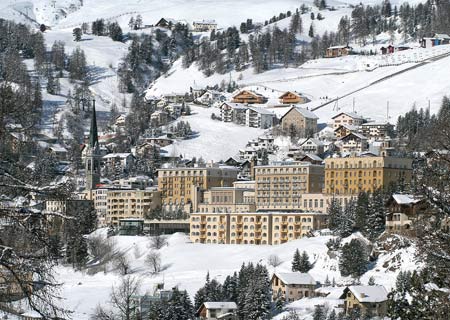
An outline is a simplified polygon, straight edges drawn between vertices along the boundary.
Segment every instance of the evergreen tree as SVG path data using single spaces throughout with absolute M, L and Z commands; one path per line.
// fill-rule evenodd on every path
M 336 313 L 336 312 L 333 308 L 332 310 L 329 314 L 327 318 L 327 320 L 336 320 L 338 319 Z
M 368 259 L 368 255 L 367 250 L 364 244 L 360 241 L 356 239 L 352 239 L 351 241 L 343 246 L 341 250 L 341 254 L 339 264 L 339 268 L 342 276 L 351 276 L 357 278 L 364 274 L 367 270 Z
M 326 320 L 326 313 L 324 305 L 315 305 L 313 316 L 313 320 Z
M 298 271 L 300 271 L 301 256 L 299 251 L 300 250 L 296 249 L 293 259 L 292 263 L 292 267 L 291 268 L 293 272 Z
M 81 41 L 82 33 L 82 32 L 81 28 L 77 27 L 78 28 L 74 28 L 73 31 L 74 41 L 78 42 Z
M 303 273 L 307 273 L 310 269 L 311 270 L 313 266 L 312 265 L 309 261 L 309 257 L 305 250 L 303 252 L 300 258 L 298 271 Z
M 386 211 L 384 201 L 384 196 L 381 190 L 376 190 L 372 195 L 370 200 L 365 235 L 372 241 L 376 240 L 384 231 L 385 227 Z
M 313 38 L 314 36 L 314 29 L 313 24 L 311 24 L 309 30 L 308 34 L 309 36 L 309 37 Z

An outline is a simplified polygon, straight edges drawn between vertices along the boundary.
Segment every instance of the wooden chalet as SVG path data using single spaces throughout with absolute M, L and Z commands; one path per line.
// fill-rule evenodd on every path
M 345 56 L 349 55 L 351 51 L 351 47 L 347 46 L 333 46 L 328 48 L 327 47 L 325 57 L 328 58 L 334 58 L 338 57 Z
M 295 91 L 288 91 L 284 93 L 279 97 L 280 103 L 285 104 L 303 104 L 308 102 L 309 100 L 305 97 L 299 93 Z
M 254 104 L 263 104 L 267 102 L 267 98 L 264 96 L 260 94 L 253 91 L 247 90 L 242 90 L 237 94 L 233 97 L 232 101 L 233 103 Z

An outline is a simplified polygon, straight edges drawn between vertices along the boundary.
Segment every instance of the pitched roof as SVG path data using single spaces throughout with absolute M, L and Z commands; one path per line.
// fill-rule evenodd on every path
M 275 116 L 275 114 L 271 111 L 268 110 L 264 108 L 258 107 L 248 107 L 247 109 L 251 110 L 258 113 L 263 114 Z
M 359 302 L 366 302 L 370 303 L 381 302 L 386 301 L 388 293 L 384 287 L 380 285 L 368 286 L 364 286 L 351 286 L 347 287 L 352 293 Z
M 281 273 L 277 272 L 273 275 L 278 277 L 283 283 L 287 285 L 292 284 L 315 284 L 315 281 L 313 277 L 307 273 L 294 272 L 286 273 Z
M 295 95 L 299 97 L 303 96 L 298 92 L 296 91 L 287 91 L 285 92 L 278 98 L 281 99 L 285 96 L 290 93 Z
M 339 116 L 343 114 L 347 115 L 355 119 L 359 119 L 364 120 L 364 118 L 360 115 L 354 112 L 347 112 L 343 111 L 345 112 L 340 112 L 331 118 L 334 119 Z
M 316 145 L 319 146 L 323 146 L 324 144 L 320 140 L 313 138 L 308 138 L 304 139 L 300 139 L 299 142 L 299 146 L 301 146 L 308 142 L 309 141 L 310 141 Z
M 353 131 L 357 131 L 358 129 L 358 127 L 348 124 L 340 124 L 342 125 L 338 125 L 340 126 L 333 131 L 335 131 L 339 130 L 342 127 L 347 129 L 348 130 Z
M 322 161 L 324 160 L 320 157 L 314 154 L 307 154 L 303 157 L 301 158 L 304 159 L 307 157 L 311 159 L 311 160 L 318 161 Z
M 112 158 L 128 158 L 126 157 L 133 155 L 130 153 L 112 153 L 108 154 L 102 157 L 105 159 Z
M 364 135 L 354 132 L 352 132 L 347 135 L 341 138 L 340 140 L 343 140 L 352 135 L 362 140 L 367 140 L 367 139 Z
M 315 119 L 319 119 L 319 117 L 314 114 L 314 113 L 307 109 L 295 106 L 294 104 L 281 118 L 282 119 L 289 113 L 294 109 L 306 118 Z
M 234 109 L 247 109 L 247 105 L 245 104 L 239 103 L 227 102 L 223 102 L 221 106 L 225 105 L 224 104 Z
M 204 302 L 204 304 L 205 308 L 210 309 L 237 309 L 237 306 L 235 302 Z

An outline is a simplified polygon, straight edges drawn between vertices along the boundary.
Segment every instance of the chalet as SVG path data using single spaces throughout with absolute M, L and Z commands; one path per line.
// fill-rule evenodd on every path
M 284 131 L 294 130 L 301 137 L 308 137 L 314 135 L 317 131 L 317 123 L 318 117 L 312 112 L 307 109 L 293 106 L 281 117 L 281 126 Z
M 213 90 L 206 90 L 205 92 L 196 99 L 196 102 L 201 104 L 204 105 L 210 106 L 214 104 L 223 102 L 226 100 L 226 96 L 221 92 Z
M 123 172 L 127 172 L 131 169 L 134 164 L 134 156 L 130 153 L 112 153 L 106 155 L 102 158 L 109 170 L 113 170 L 119 169 Z
M 339 139 L 337 143 L 336 143 L 339 147 L 340 151 L 345 153 L 358 152 L 362 152 L 367 150 L 368 149 L 368 145 L 367 138 L 364 136 L 358 133 L 352 132 L 346 136 Z
M 193 27 L 193 31 L 196 32 L 209 32 L 217 29 L 217 22 L 216 24 L 215 20 L 202 20 L 200 21 L 193 21 L 192 25 Z
M 361 125 L 362 133 L 364 135 L 367 137 L 372 138 L 380 138 L 384 139 L 384 138 L 392 136 L 393 131 L 395 127 L 391 124 L 387 122 L 369 122 Z
M 299 142 L 299 150 L 305 154 L 323 154 L 324 152 L 324 144 L 320 141 L 316 139 L 312 138 L 307 138 L 305 139 L 301 139 Z
M 224 122 L 232 122 L 241 125 L 245 125 L 246 114 L 247 106 L 243 104 L 239 103 L 237 103 L 223 102 L 220 107 L 221 115 L 221 120 Z
M 165 147 L 172 144 L 173 142 L 174 141 L 166 136 L 161 136 L 159 137 L 147 137 L 143 138 L 143 140 L 150 143 L 154 143 L 160 146 L 161 147 Z
M 294 272 L 284 273 L 275 272 L 272 277 L 271 284 L 273 295 L 274 301 L 281 293 L 281 297 L 287 302 L 290 302 L 301 299 L 305 297 L 314 297 L 314 291 L 316 286 L 316 282 L 312 276 L 307 273 Z
M 161 18 L 155 25 L 155 27 L 157 27 L 171 30 L 176 24 L 179 24 L 188 25 L 186 21 L 181 20 L 177 20 L 170 18 Z
M 237 94 L 233 97 L 232 102 L 235 103 L 256 104 L 263 104 L 267 102 L 267 98 L 264 96 L 260 94 L 253 91 L 247 90 L 242 90 Z
M 436 34 L 432 37 L 426 37 L 422 38 L 421 42 L 421 47 L 425 48 L 429 48 L 432 47 L 446 44 L 450 44 L 450 36 L 446 34 Z
M 319 164 L 317 165 L 323 164 L 323 159 L 315 154 L 306 154 L 298 159 L 298 161 L 304 162 L 308 162 L 312 164 Z
M 309 102 L 309 99 L 308 99 L 301 94 L 295 91 L 288 91 L 284 93 L 279 97 L 280 103 L 285 104 L 303 104 Z
M 157 127 L 159 126 L 166 125 L 168 122 L 168 114 L 166 111 L 160 110 L 156 110 L 155 112 L 151 114 L 150 121 L 153 127 Z
M 374 285 L 372 286 L 348 286 L 344 291 L 340 298 L 345 300 L 344 303 L 344 310 L 346 315 L 350 315 L 354 310 L 359 310 L 361 315 L 365 315 L 383 317 L 387 314 L 387 297 L 388 293 L 384 287 L 379 285 Z
M 205 93 L 207 91 L 203 87 L 193 86 L 191 87 L 190 88 L 190 94 L 194 100 L 196 99 Z
M 386 218 L 386 228 L 389 232 L 398 233 L 406 233 L 415 228 L 414 225 L 417 220 L 426 213 L 428 207 L 425 199 L 406 194 L 393 194 L 386 204 L 388 211 Z
M 351 51 L 351 47 L 347 46 L 333 46 L 328 48 L 327 47 L 325 57 L 328 58 L 334 58 L 338 57 L 345 56 L 349 55 Z
M 334 136 L 338 139 L 339 139 L 353 132 L 358 132 L 359 128 L 355 126 L 348 124 L 343 124 L 339 126 L 334 130 Z
M 136 147 L 132 148 L 132 153 L 135 157 L 154 160 L 159 160 L 160 148 L 159 144 L 148 142 L 144 142 L 142 143 L 137 145 Z
M 359 115 L 355 112 L 341 112 L 332 117 L 333 123 L 333 130 L 337 129 L 340 125 L 346 124 L 355 126 L 359 126 L 363 124 L 366 120 L 360 115 Z
M 237 306 L 235 302 L 204 302 L 200 307 L 197 312 L 197 316 L 198 316 L 200 320 L 214 320 L 218 319 L 223 320 L 237 320 Z
M 186 94 L 184 93 L 173 93 L 169 94 L 165 94 L 163 97 L 163 98 L 167 104 L 172 103 L 179 104 L 186 101 Z
M 251 127 L 265 129 L 267 129 L 273 126 L 276 117 L 274 113 L 264 108 L 250 107 L 248 107 L 246 111 L 246 118 L 245 122 L 246 126 Z
M 60 161 L 62 161 L 67 160 L 68 154 L 68 153 L 67 149 L 59 144 L 50 144 L 48 148 L 48 153 L 50 154 L 56 159 Z

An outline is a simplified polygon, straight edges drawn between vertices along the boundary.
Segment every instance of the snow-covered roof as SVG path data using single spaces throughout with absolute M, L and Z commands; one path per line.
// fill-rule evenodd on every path
M 266 108 L 256 107 L 246 107 L 249 109 L 260 114 L 263 114 L 275 116 L 275 114 L 271 111 L 267 110 Z
M 386 301 L 388 293 L 384 287 L 384 286 L 379 285 L 369 286 L 364 286 L 360 285 L 362 286 L 349 286 L 348 288 L 352 293 L 358 301 L 371 303 L 380 302 Z
M 128 158 L 126 157 L 133 155 L 130 153 L 110 153 L 112 154 L 108 154 L 102 157 L 105 159 L 112 158 Z
M 347 135 L 341 138 L 340 140 L 343 140 L 352 135 L 362 140 L 367 140 L 367 136 L 366 138 L 364 135 L 354 132 L 352 132 Z
M 237 306 L 235 302 L 204 302 L 204 304 L 205 308 L 210 309 L 237 309 Z
M 435 34 L 435 38 L 444 39 L 450 39 L 450 36 L 447 34 Z
M 224 104 L 234 109 L 246 109 L 248 108 L 246 104 L 239 103 L 227 102 L 223 102 L 221 106 L 225 105 Z
M 304 284 L 302 285 L 311 284 L 315 284 L 315 281 L 313 277 L 307 273 L 294 272 L 286 273 L 282 273 L 276 272 L 274 275 L 280 279 L 283 283 L 287 285 L 292 284 Z
M 314 154 L 307 154 L 303 157 L 308 157 L 313 160 L 316 161 L 322 161 L 324 160 L 320 157 Z
M 193 21 L 193 23 L 198 24 L 217 24 L 215 20 L 197 20 Z
M 362 126 L 385 126 L 392 125 L 388 122 L 370 122 L 362 124 Z
M 49 150 L 50 149 L 55 152 L 66 153 L 67 151 L 67 149 L 62 146 L 58 144 L 53 144 L 49 146 Z
M 355 119 L 359 119 L 363 120 L 364 118 L 360 115 L 354 112 L 339 112 L 339 113 L 332 117 L 332 119 L 334 119 L 339 116 L 343 114 L 344 114 L 350 117 Z
M 350 48 L 349 46 L 343 45 L 340 45 L 336 46 L 332 46 L 327 49 L 339 49 Z
M 357 131 L 358 129 L 358 127 L 348 124 L 343 124 L 341 125 L 337 128 L 334 130 L 336 131 L 340 129 L 342 127 L 348 130 L 353 131 Z
M 418 198 L 413 195 L 405 194 L 393 194 L 392 196 L 396 203 L 401 204 L 405 204 L 409 205 L 411 204 L 415 204 L 421 201 L 422 200 Z
M 323 146 L 323 144 L 320 140 L 313 138 L 307 138 L 305 139 L 300 139 L 298 143 L 299 143 L 299 146 L 301 146 L 307 142 L 310 141 L 317 146 Z
M 305 108 L 298 107 L 294 105 L 292 107 L 285 115 L 291 111 L 292 109 L 293 108 L 301 114 L 306 118 L 314 119 L 318 119 L 320 118 L 311 111 Z

